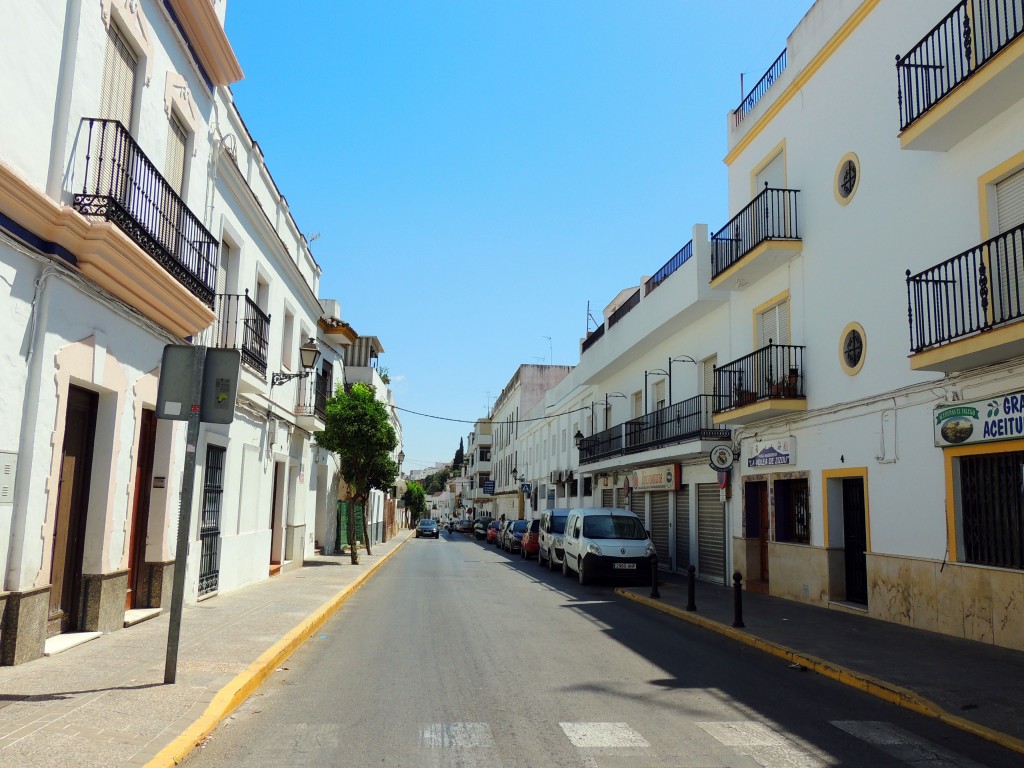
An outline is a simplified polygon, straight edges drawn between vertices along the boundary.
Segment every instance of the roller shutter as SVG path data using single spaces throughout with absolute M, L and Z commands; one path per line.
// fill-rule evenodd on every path
M 651 538 L 657 550 L 659 569 L 672 570 L 672 560 L 670 548 L 670 533 L 669 502 L 670 492 L 666 491 L 651 492 L 651 526 L 650 530 Z
M 720 490 L 717 484 L 698 484 L 698 508 L 697 523 L 698 545 L 698 572 L 702 578 L 725 584 L 725 520 L 724 505 L 720 498 Z
M 608 488 L 604 488 L 601 492 L 601 505 L 604 507 L 614 507 L 614 489 Z
M 646 526 L 646 494 L 635 490 L 629 495 L 629 508 Z
M 100 117 L 107 119 L 118 120 L 126 129 L 132 130 L 133 104 L 135 88 L 135 75 L 138 63 L 133 51 L 117 29 L 115 24 L 111 23 L 108 28 L 108 39 L 105 53 L 103 79 L 101 89 Z
M 690 531 L 689 492 L 688 487 L 683 486 L 681 490 L 675 493 L 675 541 L 676 545 L 675 556 L 675 566 L 677 571 L 685 571 L 690 564 Z
M 997 184 L 995 190 L 998 230 L 1001 236 L 989 253 L 990 267 L 992 277 L 991 318 L 993 323 L 1000 323 L 1019 318 L 1024 310 L 1024 232 L 1020 228 L 1024 223 L 1024 170 L 1018 172 Z

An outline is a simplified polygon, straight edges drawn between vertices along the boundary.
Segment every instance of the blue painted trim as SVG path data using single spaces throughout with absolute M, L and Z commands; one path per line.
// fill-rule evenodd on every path
M 21 242 L 42 253 L 62 260 L 77 267 L 77 257 L 72 253 L 62 246 L 42 238 L 19 224 L 0 212 L 0 228 Z
M 214 92 L 214 86 L 211 80 L 202 64 L 185 31 L 168 0 L 164 0 L 163 4 L 170 17 L 179 31 L 197 67 L 211 94 Z

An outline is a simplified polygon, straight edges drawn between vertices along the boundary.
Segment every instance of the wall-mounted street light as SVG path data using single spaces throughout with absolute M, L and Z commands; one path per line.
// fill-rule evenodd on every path
M 647 387 L 648 376 L 654 374 L 663 375 L 669 377 L 669 391 L 671 391 L 671 374 L 667 371 L 663 369 L 655 369 L 648 371 L 645 370 L 644 379 L 645 382 L 644 387 L 644 414 L 648 414 L 648 385 Z
M 677 362 L 688 362 L 697 365 L 697 361 L 693 358 L 687 355 L 681 355 L 673 358 L 669 358 L 668 366 L 669 372 L 669 396 L 668 405 L 672 405 L 672 363 Z
M 318 346 L 314 338 L 310 337 L 307 342 L 299 348 L 300 363 L 305 370 L 295 373 L 286 373 L 280 372 L 272 374 L 271 384 L 271 388 L 282 384 L 292 379 L 299 378 L 305 378 L 309 376 L 316 364 L 321 354 Z
M 620 392 L 605 393 L 605 401 L 604 422 L 603 428 L 608 430 L 609 426 L 608 422 L 609 408 L 609 397 L 620 397 L 624 399 L 628 399 L 626 395 Z
M 577 430 L 574 436 L 574 440 L 576 448 L 579 449 L 584 436 L 580 430 Z

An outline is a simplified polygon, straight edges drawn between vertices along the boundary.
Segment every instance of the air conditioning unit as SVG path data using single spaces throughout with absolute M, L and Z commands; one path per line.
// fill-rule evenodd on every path
M 554 483 L 559 482 L 559 471 L 551 471 L 549 474 L 549 482 Z

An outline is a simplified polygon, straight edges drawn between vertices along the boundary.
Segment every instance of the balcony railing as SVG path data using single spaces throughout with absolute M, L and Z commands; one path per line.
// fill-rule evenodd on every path
M 611 456 L 621 455 L 623 446 L 623 424 L 612 427 L 584 438 L 580 443 L 579 449 L 580 463 L 586 463 L 593 462 Z
M 610 315 L 607 324 L 609 328 L 613 326 L 640 303 L 640 289 L 638 288 L 631 296 Z
M 714 404 L 715 413 L 770 399 L 805 399 L 803 356 L 804 346 L 776 345 L 770 341 L 768 345 L 750 354 L 715 369 L 715 393 L 717 397 Z
M 928 110 L 976 72 L 997 54 L 1024 33 L 1024 0 L 962 0 L 905 56 L 896 58 L 898 78 L 898 101 L 900 116 L 900 131 L 904 130 Z
M 624 452 L 628 454 L 652 449 L 665 445 L 693 440 L 726 440 L 732 435 L 729 429 L 714 428 L 712 417 L 715 395 L 702 394 L 631 420 L 625 423 Z
M 785 69 L 787 64 L 787 49 L 784 49 L 776 60 L 753 88 L 748 92 L 734 112 L 734 125 L 739 126 L 747 115 Z
M 74 196 L 73 205 L 82 215 L 103 218 L 115 224 L 156 260 L 161 266 L 208 306 L 213 307 L 217 248 L 217 241 L 190 210 L 119 121 L 86 118 L 81 121 L 87 132 L 85 173 L 82 192 Z
M 913 276 L 907 269 L 908 311 L 912 352 L 917 352 L 1024 318 L 1024 224 L 972 248 Z
M 605 325 L 602 324 L 592 332 L 589 333 L 582 343 L 581 348 L 581 354 L 586 351 L 604 335 L 605 331 Z
M 800 239 L 797 205 L 798 190 L 768 188 L 767 184 L 765 189 L 724 227 L 711 237 L 712 256 L 712 278 L 718 276 L 763 242 L 776 239 L 795 240 Z
M 681 266 L 692 257 L 692 248 L 693 244 L 691 240 L 651 277 L 645 282 L 645 295 L 648 295 Z
M 217 317 L 214 335 L 213 345 L 222 348 L 240 349 L 241 363 L 266 378 L 270 319 L 249 296 L 247 289 L 245 295 L 221 294 L 216 295 L 216 311 Z
M 326 403 L 331 394 L 329 378 L 318 371 L 304 380 L 298 391 L 301 399 L 295 408 L 295 414 L 301 416 L 313 416 L 321 421 L 326 421 Z

